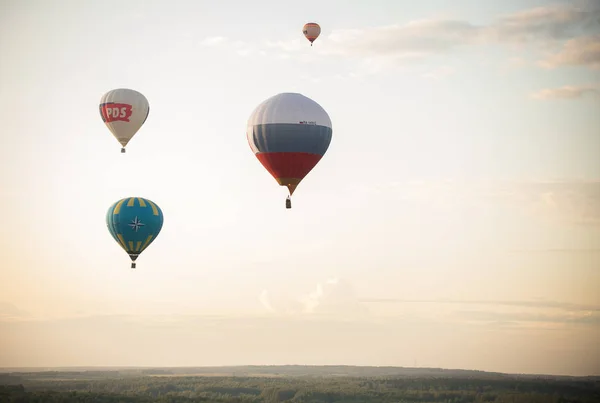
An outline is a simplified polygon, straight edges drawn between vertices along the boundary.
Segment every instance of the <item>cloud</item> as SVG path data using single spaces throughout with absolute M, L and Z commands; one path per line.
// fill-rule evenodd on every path
M 376 74 L 383 71 L 434 56 L 471 43 L 478 28 L 465 21 L 435 19 L 423 19 L 402 24 L 396 24 L 384 26 L 355 29 L 335 29 L 326 37 L 321 37 L 317 46 L 307 54 L 306 45 L 302 39 L 296 39 L 289 41 L 268 42 L 268 47 L 287 57 L 293 56 L 295 60 L 304 61 L 309 63 L 326 58 L 331 60 L 340 59 L 349 59 L 354 61 L 358 64 L 352 74 L 347 74 L 342 78 L 354 78 Z
M 580 37 L 567 41 L 559 52 L 551 56 L 540 62 L 540 65 L 547 68 L 554 68 L 564 66 L 585 66 L 594 69 L 600 69 L 600 35 Z
M 462 21 L 429 19 L 409 22 L 405 25 L 394 25 L 362 29 L 356 29 L 334 30 L 328 38 L 328 44 L 327 53 L 351 57 L 362 57 L 387 56 L 397 59 L 408 59 L 421 58 L 433 54 L 447 51 L 471 41 L 478 28 L 467 22 Z
M 455 305 L 470 305 L 493 306 L 506 306 L 522 308 L 539 308 L 537 309 L 548 308 L 573 312 L 581 311 L 586 312 L 596 312 L 600 313 L 600 306 L 594 305 L 588 305 L 557 301 L 539 300 L 524 301 L 520 300 L 451 300 L 447 299 L 435 300 L 417 300 L 388 298 L 361 298 L 359 302 L 368 303 L 382 303 L 409 304 L 420 303 L 446 305 L 446 304 Z
M 410 365 L 416 358 L 422 366 L 475 368 L 514 371 L 503 367 L 503 351 L 509 349 L 520 358 L 519 372 L 563 372 L 566 353 L 581 373 L 589 373 L 591 365 L 598 369 L 597 331 L 599 322 L 597 314 L 546 312 L 507 312 L 497 308 L 480 310 L 458 308 L 448 313 L 437 304 L 428 309 L 429 314 L 423 314 L 413 307 L 406 313 L 379 318 L 368 316 L 352 320 L 335 315 L 325 317 L 317 315 L 290 316 L 146 315 L 101 315 L 57 320 L 8 322 L 0 320 L 0 357 L 0 366 L 196 366 L 258 364 L 315 364 Z M 535 356 L 543 357 L 546 362 L 538 368 L 531 368 L 532 363 L 539 363 Z
M 398 306 L 398 311 L 414 317 L 428 317 L 432 320 L 459 325 L 468 324 L 486 326 L 492 324 L 505 328 L 535 328 L 560 327 L 577 324 L 583 326 L 600 327 L 600 306 L 580 304 L 566 302 L 542 300 L 532 300 L 528 301 L 516 300 L 477 300 L 443 299 L 434 300 L 428 299 L 419 300 L 413 299 L 387 298 L 364 298 L 359 300 L 366 304 L 376 305 L 381 304 Z M 437 312 L 440 316 L 436 316 L 430 313 Z
M 208 37 L 201 42 L 201 45 L 210 47 L 222 45 L 226 44 L 230 41 L 228 39 L 222 36 L 215 36 L 211 37 Z
M 259 301 L 263 307 L 265 307 L 268 311 L 273 312 L 275 312 L 275 310 L 272 306 L 270 302 L 269 295 L 267 290 L 263 290 L 259 296 Z
M 265 289 L 260 292 L 258 299 L 260 303 L 269 313 L 286 316 L 289 315 L 299 315 L 303 313 L 303 306 L 298 298 L 294 298 L 288 295 L 281 295 L 280 293 L 274 292 Z
M 510 57 L 505 64 L 506 69 L 516 69 L 524 66 L 528 63 L 527 62 L 524 58 L 518 57 Z
M 310 63 L 327 57 L 355 60 L 363 70 L 363 74 L 371 74 L 471 46 L 508 45 L 535 45 L 538 52 L 545 50 L 549 57 L 542 63 L 546 66 L 583 65 L 595 68 L 598 63 L 597 36 L 600 32 L 600 8 L 589 5 L 581 8 L 570 4 L 534 8 L 502 16 L 488 25 L 478 25 L 465 20 L 435 18 L 415 20 L 404 24 L 394 24 L 385 26 L 342 29 L 334 28 L 329 35 L 320 37 L 316 46 L 307 52 L 304 38 L 257 43 L 258 48 L 269 50 L 277 58 L 289 58 Z M 204 42 L 226 44 L 221 38 L 209 38 Z M 562 44 L 564 49 L 557 52 Z
M 323 282 L 317 283 L 314 290 L 298 297 L 289 296 L 285 296 L 274 299 L 267 290 L 263 290 L 259 296 L 260 303 L 270 312 L 292 315 L 314 316 L 317 315 L 333 315 L 338 317 L 343 316 L 358 318 L 368 313 L 366 308 L 359 301 L 352 285 L 344 279 L 331 278 Z
M 435 181 L 394 182 L 366 188 L 358 188 L 357 190 L 374 194 L 386 193 L 386 197 L 392 197 L 405 203 L 413 203 L 422 208 L 438 208 L 446 210 L 467 208 L 474 212 L 480 209 L 486 210 L 491 205 L 508 208 L 509 210 L 545 220 L 568 224 L 600 226 L 600 179 L 587 181 L 580 180 L 532 181 Z
M 528 312 L 509 312 L 487 311 L 459 311 L 458 314 L 464 318 L 484 322 L 503 322 L 516 324 L 523 323 L 539 323 L 561 325 L 572 324 L 576 324 L 596 326 L 600 326 L 600 313 L 589 311 L 578 312 L 556 313 Z
M 598 373 L 598 352 L 597 347 L 598 311 L 585 313 L 584 306 L 557 312 L 537 307 L 517 306 L 511 311 L 494 301 L 480 309 L 471 301 L 451 301 L 452 306 L 447 310 L 448 301 L 425 302 L 425 311 L 413 302 L 403 312 L 387 315 L 346 316 L 337 313 L 349 310 L 326 309 L 320 312 L 337 312 L 330 315 L 315 314 L 321 307 L 360 303 L 352 288 L 346 288 L 343 280 L 329 279 L 307 294 L 296 315 L 113 315 L 97 315 L 48 320 L 0 321 L 0 363 L 2 367 L 47 366 L 194 366 L 256 364 L 288 364 L 411 365 L 416 358 L 421 366 L 474 368 L 524 372 L 564 373 L 567 355 L 573 366 L 572 371 L 582 374 Z M 507 363 L 504 353 L 509 348 L 520 361 Z M 526 305 L 538 301 L 521 301 Z
M 295 40 L 284 41 L 280 40 L 276 41 L 266 41 L 264 45 L 268 48 L 282 50 L 288 52 L 294 52 L 299 51 L 305 49 L 307 45 L 305 39 L 293 39 Z
M 519 188 L 523 195 L 529 195 L 531 202 L 528 206 L 532 212 L 543 218 L 562 221 L 566 223 L 589 225 L 600 225 L 600 181 L 586 182 L 561 182 L 530 184 L 528 189 L 524 186 L 520 186 Z
M 450 51 L 467 45 L 512 44 L 534 43 L 543 44 L 549 41 L 561 41 L 600 31 L 600 26 L 597 22 L 600 15 L 599 11 L 579 10 L 571 6 L 560 5 L 530 9 L 501 17 L 487 26 L 479 26 L 466 21 L 442 19 L 426 19 L 410 22 L 404 25 L 397 25 L 360 29 L 333 30 L 328 38 L 325 53 L 348 56 L 365 57 L 391 57 L 399 60 L 421 58 Z
M 311 320 L 320 318 L 340 320 L 360 323 L 373 321 L 380 322 L 409 321 L 438 323 L 471 324 L 501 323 L 522 326 L 526 324 L 533 326 L 537 323 L 560 325 L 571 323 L 578 323 L 584 325 L 600 326 L 600 306 L 542 299 L 532 300 L 475 300 L 453 299 L 413 299 L 370 297 L 359 297 L 350 283 L 344 279 L 332 278 L 324 282 L 318 283 L 313 290 L 297 298 L 290 297 L 281 299 L 275 304 L 268 297 L 267 291 L 262 292 L 258 299 L 270 313 L 282 314 L 281 319 L 290 318 Z M 387 308 L 382 311 L 375 309 L 379 304 L 399 306 L 391 310 Z
M 591 253 L 594 254 L 600 252 L 600 247 L 596 248 L 556 248 L 534 249 L 516 249 L 512 251 L 522 253 L 555 253 L 566 254 L 564 253 L 571 254 L 580 254 L 584 253 L 587 254 Z
M 493 40 L 499 42 L 508 42 L 519 43 L 547 41 L 559 41 L 599 30 L 595 23 L 600 16 L 599 10 L 587 10 L 579 9 L 571 5 L 554 5 L 525 10 L 501 17 L 485 29 L 484 36 L 487 40 Z
M 200 45 L 204 47 L 219 49 L 221 48 L 230 50 L 242 57 L 245 57 L 257 53 L 262 55 L 266 55 L 266 52 L 263 50 L 259 50 L 256 46 L 240 40 L 233 40 L 229 38 L 222 36 L 211 36 L 213 37 L 208 37 L 201 41 Z
M 349 282 L 343 279 L 331 278 L 325 282 L 317 284 L 315 290 L 304 296 L 301 300 L 304 306 L 303 312 L 310 314 L 331 314 L 335 315 L 348 314 L 354 316 L 361 316 L 367 313 L 367 309 L 361 305 L 353 287 Z
M 451 75 L 455 72 L 454 68 L 447 66 L 442 66 L 438 68 L 423 74 L 422 77 L 431 79 L 436 80 L 440 80 Z
M 25 318 L 31 317 L 29 313 L 25 311 L 20 309 L 12 303 L 0 301 L 0 319 L 11 320 Z
M 532 98 L 542 100 L 560 99 L 565 100 L 571 100 L 580 99 L 588 95 L 595 96 L 600 95 L 600 86 L 589 85 L 587 86 L 565 86 L 557 88 L 553 88 L 543 89 L 532 94 Z

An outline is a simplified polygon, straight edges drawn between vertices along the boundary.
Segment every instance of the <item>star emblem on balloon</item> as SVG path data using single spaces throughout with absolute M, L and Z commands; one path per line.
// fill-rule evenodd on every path
M 130 222 L 132 223 L 128 224 L 136 233 L 140 227 L 146 225 L 139 220 L 137 216 Z

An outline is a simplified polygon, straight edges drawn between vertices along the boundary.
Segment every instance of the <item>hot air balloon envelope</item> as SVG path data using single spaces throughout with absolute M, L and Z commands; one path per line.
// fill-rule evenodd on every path
M 123 147 L 122 151 L 124 152 L 124 148 L 145 122 L 149 114 L 149 103 L 145 96 L 134 90 L 121 88 L 112 90 L 102 96 L 99 106 L 99 111 L 102 119 L 110 131 Z
M 252 150 L 261 163 L 281 186 L 287 186 L 291 195 L 302 180 L 316 165 L 324 155 L 330 144 L 332 137 L 332 124 L 327 112 L 317 103 L 304 95 L 296 93 L 282 93 L 269 98 L 256 107 L 248 120 L 247 129 L 247 139 Z
M 312 43 L 319 37 L 321 30 L 320 26 L 316 23 L 307 23 L 303 26 L 303 30 L 302 31 L 305 37 L 310 41 L 312 47 Z
M 160 232 L 163 224 L 163 213 L 156 203 L 144 198 L 138 197 L 127 197 L 116 202 L 107 210 L 106 221 L 109 232 L 115 240 L 128 254 L 133 262 L 137 259 L 140 254 L 154 241 Z M 135 263 L 132 263 L 132 268 L 135 268 Z

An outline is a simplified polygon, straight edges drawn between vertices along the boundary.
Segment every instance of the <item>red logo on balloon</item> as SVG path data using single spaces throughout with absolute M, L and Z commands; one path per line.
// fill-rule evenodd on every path
M 132 114 L 132 105 L 128 104 L 116 103 L 105 103 L 100 105 L 100 113 L 104 122 L 110 122 L 121 121 L 128 122 Z

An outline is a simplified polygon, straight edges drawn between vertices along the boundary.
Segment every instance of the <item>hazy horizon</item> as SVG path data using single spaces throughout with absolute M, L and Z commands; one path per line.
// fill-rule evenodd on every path
M 482 380 L 496 375 L 517 378 L 530 378 L 534 377 L 553 378 L 600 379 L 598 375 L 569 375 L 534 373 L 516 373 L 492 371 L 484 371 L 476 369 L 402 366 L 386 366 L 341 364 L 337 365 L 285 364 L 276 365 L 272 364 L 238 364 L 240 365 L 194 366 L 83 366 L 49 367 L 0 367 L 0 374 L 9 374 L 13 376 L 26 373 L 34 374 L 38 373 L 57 372 L 56 376 L 60 378 L 61 374 L 74 373 L 81 379 L 88 379 L 99 376 L 110 377 L 109 372 L 116 372 L 121 376 L 186 376 L 209 377 L 267 377 L 330 376 L 369 377 L 385 376 L 408 377 L 420 377 L 443 376 L 457 378 L 468 376 L 479 376 Z
M 0 159 L 0 206 L 6 214 L 0 235 L 0 367 L 131 366 L 209 366 L 282 364 L 411 366 L 557 375 L 600 375 L 600 39 L 600 3 L 593 1 L 507 0 L 483 4 L 474 0 L 413 2 L 385 0 L 285 3 L 272 0 L 240 1 L 78 1 L 0 0 Z M 296 190 L 293 209 L 284 209 L 285 192 L 259 163 L 246 142 L 246 123 L 256 105 L 280 92 L 298 92 L 318 102 L 332 118 L 333 137 L 327 154 Z M 131 195 L 156 201 L 164 213 L 164 229 L 131 270 L 129 258 L 107 231 L 104 214 L 113 202 Z M 123 153 L 97 112 L 101 95 L 119 86 L 138 90 L 149 99 L 150 116 Z M 322 34 L 311 47 L 300 31 L 309 20 L 321 24 Z

